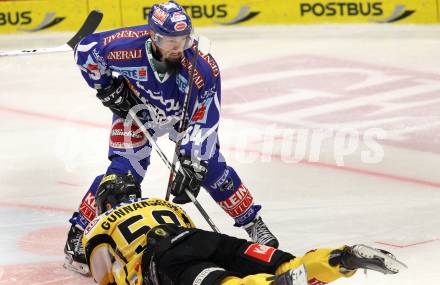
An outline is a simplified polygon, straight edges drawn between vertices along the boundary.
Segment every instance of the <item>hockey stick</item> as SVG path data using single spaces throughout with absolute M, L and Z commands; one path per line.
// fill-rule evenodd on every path
M 175 166 L 171 164 L 167 157 L 163 152 L 154 139 L 148 131 L 144 124 L 141 122 L 133 108 L 129 110 L 129 115 L 137 125 L 146 137 L 152 146 L 172 173 L 176 172 Z M 209 216 L 193 194 L 189 190 L 184 190 L 190 199 L 194 204 L 212 229 L 216 232 L 220 232 Z M 149 105 L 144 105 L 147 106 Z
M 37 54 L 50 53 L 71 51 L 83 38 L 91 34 L 96 30 L 100 23 L 104 15 L 99 11 L 93 10 L 89 15 L 77 33 L 66 43 L 60 46 L 56 47 L 46 48 L 28 49 L 20 50 L 4 51 L 0 51 L 0 57 L 7 56 L 13 56 L 24 55 Z
M 189 74 L 188 92 L 185 97 L 183 106 L 183 110 L 180 121 L 178 131 L 179 134 L 183 134 L 184 130 L 185 132 L 188 124 L 186 118 L 186 114 L 188 113 L 189 101 L 192 92 L 192 88 L 194 80 L 194 71 L 195 73 L 199 49 L 200 38 L 198 38 L 195 48 L 195 55 L 191 63 L 191 70 Z M 171 188 L 174 177 L 175 172 L 175 168 L 178 158 L 178 153 L 183 137 L 176 143 L 173 157 L 173 161 L 169 176 L 168 184 L 166 192 L 165 200 L 168 201 L 170 197 L 171 192 Z
M 181 140 L 176 144 L 176 148 L 174 154 L 174 160 L 172 164 L 151 135 L 145 126 L 140 120 L 137 115 L 137 112 L 132 109 L 129 110 L 129 115 L 138 126 L 144 134 L 162 160 L 170 170 L 170 177 L 169 184 L 167 188 L 168 202 L 170 193 L 170 184 L 174 175 L 177 171 L 176 169 L 177 153 L 178 147 L 180 144 Z M 197 60 L 200 41 L 200 36 L 195 49 L 196 55 L 193 60 L 189 83 L 189 90 L 184 102 L 184 112 L 183 112 L 179 127 L 179 131 L 183 128 L 184 131 L 188 125 L 183 123 L 185 120 L 185 115 L 187 112 L 193 81 L 193 77 L 195 69 L 195 60 Z M 189 191 L 185 189 L 185 192 L 207 222 L 214 232 L 220 232 L 212 220 L 193 194 Z M 144 102 L 143 106 L 147 108 L 150 112 L 154 113 L 154 109 L 153 111 L 150 110 L 150 106 Z M 206 42 L 210 43 L 208 39 Z

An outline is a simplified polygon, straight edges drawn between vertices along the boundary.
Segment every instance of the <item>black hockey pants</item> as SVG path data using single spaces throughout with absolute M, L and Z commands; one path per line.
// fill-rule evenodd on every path
M 172 225 L 167 225 L 172 232 L 172 237 L 185 236 L 170 244 L 170 238 L 165 246 L 159 242 L 154 245 L 155 249 L 145 251 L 146 255 L 150 254 L 160 248 L 154 258 L 156 264 L 156 268 L 161 281 L 161 285 L 219 285 L 226 276 L 232 276 L 243 277 L 247 275 L 261 273 L 274 274 L 279 265 L 295 257 L 286 252 L 280 250 L 222 234 L 196 229 L 190 229 L 182 228 Z M 147 269 L 148 265 L 143 262 L 149 260 L 148 256 L 144 256 L 142 267 Z

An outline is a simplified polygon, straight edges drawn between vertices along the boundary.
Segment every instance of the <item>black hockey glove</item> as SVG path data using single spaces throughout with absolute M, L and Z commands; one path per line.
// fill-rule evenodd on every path
M 111 85 L 105 88 L 97 90 L 97 98 L 101 101 L 103 105 L 109 108 L 115 114 L 122 118 L 126 118 L 127 114 L 132 107 L 138 104 L 142 103 L 132 92 L 127 85 L 126 81 L 121 77 L 113 78 L 113 81 Z
M 196 197 L 200 190 L 201 184 L 205 177 L 208 171 L 207 167 L 207 163 L 203 162 L 194 162 L 188 157 L 181 157 L 180 160 L 181 167 L 174 179 L 171 186 L 171 193 L 175 196 L 172 202 L 179 204 L 183 204 L 187 203 L 192 202 L 184 190 L 188 190 Z

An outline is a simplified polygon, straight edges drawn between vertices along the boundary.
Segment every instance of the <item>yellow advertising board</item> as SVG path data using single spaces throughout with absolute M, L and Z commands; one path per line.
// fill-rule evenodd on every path
M 359 0 L 355 1 L 347 0 L 220 0 L 206 1 L 202 0 L 187 0 L 179 2 L 185 9 L 192 19 L 196 27 L 206 26 L 251 25 L 294 24 L 350 23 L 377 23 L 428 24 L 439 23 L 437 7 L 437 0 L 382 0 Z M 145 0 L 133 0 L 129 1 L 121 1 L 120 19 L 123 26 L 139 25 L 147 22 L 148 13 L 150 9 L 157 1 Z M 93 2 L 101 2 L 95 0 Z
M 440 23 L 440 0 L 307 0 L 182 0 L 177 2 L 183 6 L 192 19 L 195 27 L 211 26 L 295 24 L 352 23 L 376 23 L 429 24 Z M 149 11 L 155 3 L 165 1 L 139 0 L 122 1 L 118 0 L 11 0 L 0 1 L 0 33 L 51 31 L 76 31 L 81 25 L 89 11 L 96 9 L 101 10 L 104 14 L 103 20 L 98 30 L 106 30 L 120 27 L 146 24 Z
M 121 7 L 121 2 L 127 2 L 132 3 L 132 1 L 108 0 L 88 0 L 88 10 L 99 10 L 103 13 L 104 17 L 103 17 L 102 21 L 97 30 L 100 31 L 113 29 L 123 27 L 124 25 L 121 15 L 122 10 Z
M 179 1 L 191 18 L 195 26 L 221 26 L 238 24 L 249 25 L 253 25 L 258 24 L 258 17 L 264 8 L 276 5 L 280 1 L 255 0 L 251 1 L 217 0 L 212 1 L 194 0 Z M 131 0 L 133 1 L 126 1 L 122 3 L 122 16 L 124 25 L 136 25 L 146 23 L 149 12 L 151 8 L 158 1 Z
M 411 23 L 419 24 L 438 23 L 437 6 L 437 0 L 385 0 L 381 1 L 377 0 L 286 0 L 216 0 L 212 1 L 196 0 L 179 1 L 192 19 L 195 26 L 213 26 L 279 24 L 305 24 L 338 23 Z M 146 22 L 149 10 L 156 1 L 133 0 L 131 1 L 123 1 L 121 5 L 122 19 L 123 25 L 138 25 Z
M 437 0 L 384 0 L 380 1 L 376 0 L 359 0 L 355 1 L 333 0 L 300 0 L 298 1 L 283 1 L 285 11 L 289 11 L 289 23 L 302 23 L 306 24 L 325 23 L 380 23 L 427 24 L 438 23 L 439 20 L 436 9 L 437 5 Z
M 34 32 L 43 31 L 73 31 L 78 30 L 88 14 L 87 4 L 87 0 L 65 0 L 61 1 L 47 0 L 36 0 L 32 1 L 0 1 L 0 33 Z

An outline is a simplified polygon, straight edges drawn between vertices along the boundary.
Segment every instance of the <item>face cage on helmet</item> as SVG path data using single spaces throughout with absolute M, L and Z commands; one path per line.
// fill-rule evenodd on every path
M 187 35 L 179 36 L 165 36 L 155 32 L 152 38 L 155 44 L 159 47 L 163 49 L 172 49 L 185 50 L 192 47 L 192 46 L 194 42 L 193 32 L 191 30 L 191 33 Z
M 108 197 L 107 197 L 106 201 L 103 202 L 102 205 L 97 204 L 97 214 L 99 215 L 103 213 L 108 211 L 107 207 L 106 206 L 108 203 L 111 204 L 112 208 L 114 208 L 118 205 L 125 202 L 127 203 L 130 202 L 134 202 L 138 197 L 139 199 L 138 194 L 132 193 L 125 193 L 117 195 L 112 195 Z

